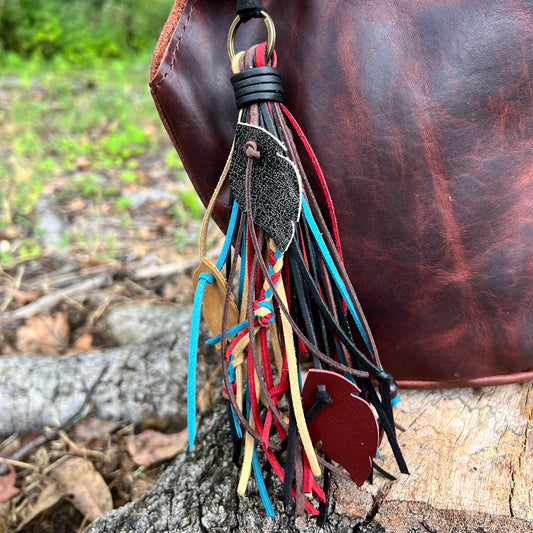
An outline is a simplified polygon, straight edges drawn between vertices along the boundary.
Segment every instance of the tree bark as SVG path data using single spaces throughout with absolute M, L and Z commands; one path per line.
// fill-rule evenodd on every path
M 266 476 L 266 483 L 277 515 L 275 519 L 267 519 L 254 483 L 250 482 L 247 495 L 241 499 L 236 493 L 238 470 L 231 462 L 232 448 L 223 404 L 219 402 L 201 416 L 194 452 L 182 453 L 164 473 L 154 487 L 138 500 L 98 519 L 84 533 L 141 533 L 258 531 L 265 532 L 291 532 L 416 533 L 470 533 L 527 533 L 533 530 L 532 490 L 533 462 L 532 452 L 533 387 L 531 383 L 480 389 L 453 389 L 442 391 L 404 391 L 397 412 L 397 421 L 407 429 L 398 438 L 412 474 L 391 482 L 376 474 L 375 484 L 358 489 L 353 483 L 334 478 L 330 518 L 323 529 L 318 528 L 314 519 L 293 517 L 291 504 L 286 511 L 282 503 L 281 483 L 270 474 Z M 395 473 L 392 454 L 385 444 L 378 464 Z
M 304 517 L 295 517 L 292 503 L 285 510 L 281 483 L 274 474 L 264 469 L 266 483 L 276 515 L 275 520 L 267 517 L 256 489 L 254 481 L 250 481 L 247 495 L 241 498 L 237 495 L 238 469 L 232 462 L 232 445 L 224 402 L 220 400 L 200 416 L 198 433 L 193 451 L 180 454 L 172 465 L 165 470 L 154 487 L 137 500 L 102 517 L 93 523 L 84 533 L 186 533 L 207 532 L 212 533 L 245 532 L 279 533 L 283 532 L 316 533 L 352 532 L 379 533 L 383 531 L 377 524 L 362 526 L 367 516 L 351 516 L 335 512 L 335 503 L 327 524 L 322 528 L 317 527 L 316 519 Z
M 17 432 L 23 434 L 45 426 L 55 426 L 62 425 L 78 412 L 87 400 L 87 390 L 92 389 L 89 399 L 95 410 L 95 415 L 103 419 L 122 420 L 137 423 L 141 421 L 144 413 L 160 417 L 172 417 L 175 427 L 186 427 L 186 381 L 191 309 L 185 309 L 179 321 L 174 321 L 174 332 L 144 340 L 138 344 L 73 355 L 42 356 L 27 354 L 0 357 L 0 437 Z M 211 375 L 216 365 L 216 357 L 199 357 L 198 380 L 198 391 L 204 385 L 206 376 Z

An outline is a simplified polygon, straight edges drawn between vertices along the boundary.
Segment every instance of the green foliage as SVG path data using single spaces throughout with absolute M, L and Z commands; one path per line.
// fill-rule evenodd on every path
M 128 208 L 132 205 L 132 202 L 130 198 L 123 196 L 122 196 L 118 198 L 117 203 L 117 209 L 120 210 L 124 210 Z
M 3 97 L 0 107 L 0 152 L 2 156 L 0 163 L 0 266 L 10 265 L 39 255 L 42 251 L 37 245 L 39 236 L 35 234 L 36 206 L 43 193 L 55 195 L 56 200 L 64 206 L 77 197 L 91 206 L 107 205 L 120 214 L 124 226 L 128 225 L 130 200 L 121 196 L 124 187 L 141 185 L 141 167 L 146 168 L 146 161 L 168 143 L 149 92 L 147 80 L 151 51 L 142 53 L 135 59 L 110 60 L 105 67 L 78 67 L 55 61 L 49 64 L 41 63 L 22 68 L 0 81 Z M 81 237 L 74 233 L 65 241 L 65 245 L 82 246 Z M 29 76 L 28 69 L 34 69 Z
M 81 174 L 73 180 L 73 188 L 72 192 L 81 197 L 87 199 L 99 198 L 101 193 L 101 186 L 97 176 L 92 173 L 84 173 Z
M 183 183 L 186 179 L 182 164 L 174 149 L 170 148 L 148 89 L 148 68 L 155 43 L 170 9 L 173 0 L 154 0 L 148 3 L 138 0 L 0 0 L 0 155 L 0 269 L 38 257 L 44 253 L 42 240 L 37 230 L 37 204 L 43 195 L 54 198 L 63 210 L 75 209 L 118 217 L 123 228 L 132 231 L 132 203 L 124 191 L 150 186 L 150 176 L 146 173 L 156 153 L 164 166 L 175 174 L 177 202 L 170 209 L 182 225 L 202 216 L 203 208 L 193 189 Z M 86 250 L 91 254 L 104 250 L 111 255 L 116 246 L 114 233 L 94 231 L 94 240 L 88 227 L 87 234 L 74 230 L 65 234 L 59 246 Z M 180 230 L 175 233 L 176 244 L 181 245 L 186 239 L 186 232 Z
M 166 164 L 169 169 L 183 170 L 183 164 L 178 155 L 175 149 L 174 150 L 173 148 L 168 151 L 166 159 Z
M 193 188 L 188 188 L 186 189 L 182 189 L 178 191 L 178 196 L 181 201 L 195 218 L 200 219 L 203 217 L 204 208 L 196 192 Z
M 37 257 L 41 254 L 42 250 L 41 246 L 36 239 L 25 239 L 21 244 L 18 250 L 18 258 L 22 261 L 30 260 Z
M 154 45 L 171 6 L 169 0 L 154 0 L 147 2 L 140 0 L 4 0 L 0 2 L 0 51 L 4 57 L 3 63 L 17 62 L 11 55 L 25 59 L 34 58 L 49 60 L 56 57 L 61 57 L 71 64 L 86 65 L 94 64 L 110 58 L 125 57 Z

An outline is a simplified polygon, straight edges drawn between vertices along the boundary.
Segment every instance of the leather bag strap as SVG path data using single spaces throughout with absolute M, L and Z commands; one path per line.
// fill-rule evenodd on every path
M 239 16 L 242 23 L 246 22 L 252 18 L 261 18 L 262 16 L 261 11 L 264 11 L 265 9 L 260 0 L 237 0 L 237 6 L 236 11 Z

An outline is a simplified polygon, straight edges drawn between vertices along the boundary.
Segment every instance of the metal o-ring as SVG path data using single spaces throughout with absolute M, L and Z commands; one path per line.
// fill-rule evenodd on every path
M 275 26 L 272 18 L 264 11 L 260 11 L 267 29 L 267 62 L 271 59 L 275 47 L 276 35 Z M 236 34 L 238 29 L 241 24 L 240 16 L 237 16 L 234 20 L 230 27 L 227 40 L 227 49 L 230 60 L 233 60 L 235 53 L 234 46 Z

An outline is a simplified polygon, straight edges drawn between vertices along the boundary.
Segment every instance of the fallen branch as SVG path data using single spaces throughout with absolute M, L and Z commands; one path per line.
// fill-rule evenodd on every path
M 45 273 L 29 279 L 23 283 L 27 286 L 42 288 L 53 286 L 57 283 L 61 283 L 69 280 L 74 276 L 79 276 L 80 266 L 78 262 L 70 258 L 62 256 L 52 256 L 52 258 L 63 263 L 60 267 L 50 272 Z M 102 272 L 94 272 L 93 269 L 101 269 L 101 266 L 97 266 L 86 270 L 86 273 L 93 276 Z
M 23 434 L 47 426 L 57 427 L 65 424 L 86 403 L 87 391 L 86 383 L 92 383 L 90 398 L 97 416 L 102 419 L 125 420 L 140 424 L 144 414 L 163 418 L 172 416 L 176 425 L 184 427 L 186 423 L 186 384 L 188 349 L 192 308 L 186 308 L 172 326 L 173 333 L 158 334 L 157 338 L 146 339 L 134 345 L 76 354 L 46 356 L 27 354 L 0 356 L 0 435 L 6 436 L 15 433 Z M 217 357 L 206 356 L 206 367 L 198 371 L 198 391 L 205 384 L 205 376 L 211 375 L 218 361 Z M 107 365 L 108 370 L 100 380 L 99 375 Z M 207 330 L 202 334 L 207 337 Z
M 10 465 L 18 468 L 32 470 L 37 470 L 40 468 L 32 464 L 27 463 L 14 459 L 10 458 L 0 457 L 0 476 L 7 475 L 8 471 L 6 465 Z
M 101 275 L 113 275 L 117 270 L 117 264 L 106 264 L 104 265 L 99 265 L 83 269 L 83 270 L 73 268 L 70 270 L 62 272 L 60 271 L 28 280 L 24 282 L 24 286 L 34 287 L 43 290 L 48 290 L 52 288 L 61 288 L 61 286 L 70 286 L 73 282 L 95 277 Z
M 150 265 L 139 269 L 132 273 L 132 279 L 137 280 L 142 280 L 160 277 L 168 277 L 183 273 L 195 268 L 199 265 L 199 259 L 196 257 L 188 260 L 158 265 Z M 211 259 L 219 256 L 219 250 L 209 251 L 207 255 L 208 259 Z
M 110 283 L 111 276 L 107 275 L 100 275 L 76 285 L 71 286 L 46 295 L 31 303 L 25 306 L 10 312 L 4 313 L 0 320 L 3 328 L 14 322 L 30 318 L 40 312 L 47 311 L 57 305 L 65 298 L 70 298 L 88 293 Z
M 102 367 L 97 378 L 89 388 L 84 383 L 86 391 L 84 402 L 76 412 L 68 419 L 63 423 L 56 427 L 46 428 L 44 434 L 32 440 L 11 455 L 8 460 L 17 462 L 23 459 L 36 449 L 47 442 L 54 440 L 56 437 L 66 430 L 68 430 L 78 421 L 89 414 L 93 396 L 96 388 L 109 368 L 108 363 Z M 0 476 L 7 474 L 7 469 L 5 465 L 0 465 Z
M 13 281 L 13 286 L 9 289 L 4 301 L 0 307 L 0 313 L 3 313 L 9 305 L 19 289 L 21 284 L 25 269 L 26 267 L 22 266 L 17 269 L 17 273 L 16 277 Z

